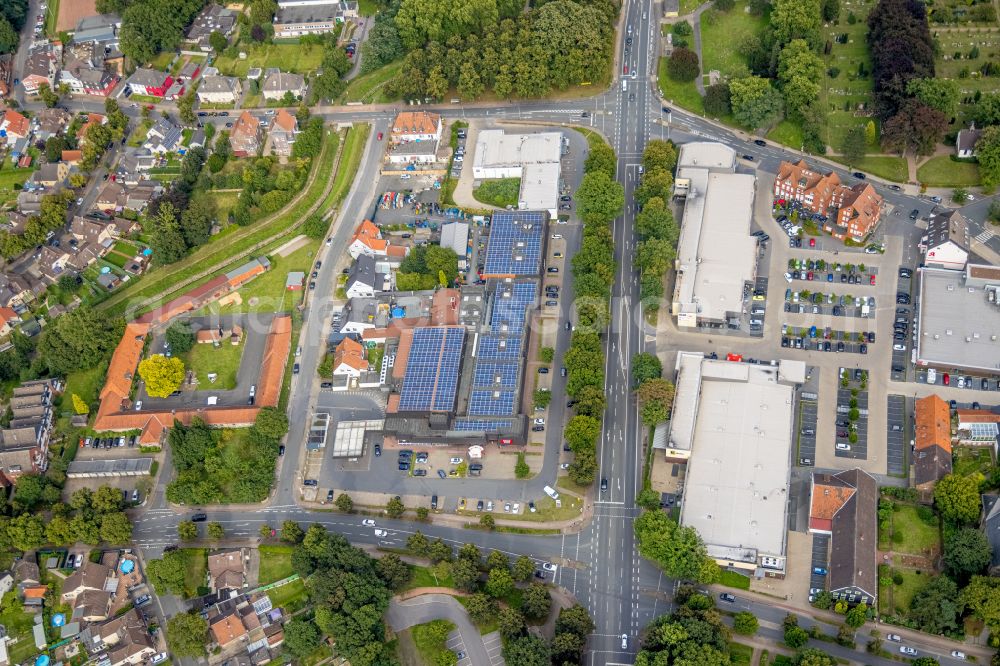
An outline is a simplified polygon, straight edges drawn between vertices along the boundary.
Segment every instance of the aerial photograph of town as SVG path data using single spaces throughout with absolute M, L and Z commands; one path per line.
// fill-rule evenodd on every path
M 1000 663 L 1000 0 L 0 0 L 0 666 L 953 666 Z

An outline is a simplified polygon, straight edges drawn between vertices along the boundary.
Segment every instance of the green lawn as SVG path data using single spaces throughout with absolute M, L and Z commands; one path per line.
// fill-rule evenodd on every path
M 284 257 L 273 254 L 269 256 L 271 267 L 268 271 L 249 282 L 238 291 L 242 299 L 242 304 L 232 304 L 221 308 L 216 302 L 205 308 L 211 312 L 231 313 L 236 312 L 274 312 L 292 310 L 301 300 L 307 286 L 315 255 L 320 242 L 311 238 L 307 245 Z M 288 273 L 294 271 L 305 272 L 305 284 L 303 290 L 289 291 L 284 288 Z
M 358 9 L 360 15 L 365 17 L 374 16 L 379 11 L 375 0 L 359 0 Z
M 870 105 L 872 83 L 870 74 L 871 64 L 866 42 L 867 16 L 876 0 L 858 0 L 841 8 L 839 22 L 822 28 L 822 39 L 831 42 L 831 52 L 824 57 L 825 73 L 820 82 L 820 92 L 819 103 L 825 119 L 825 142 L 836 152 L 841 151 L 846 133 L 856 125 L 868 123 L 869 117 L 855 114 L 859 104 Z M 877 145 L 869 145 L 869 152 L 878 152 Z M 852 12 L 857 20 L 852 23 L 848 18 Z M 865 75 L 858 74 L 861 66 L 865 68 Z M 846 34 L 846 43 L 837 41 Z
M 270 590 L 267 593 L 274 606 L 285 608 L 287 611 L 292 612 L 304 606 L 308 598 L 304 581 L 297 579 L 287 584 Z
M 47 6 L 47 11 L 45 19 L 45 34 L 51 38 L 57 37 L 58 18 L 60 5 L 60 0 L 51 0 Z
M 30 177 L 34 170 L 33 168 L 13 169 L 8 158 L 4 158 L 3 163 L 3 168 L 0 172 L 0 204 L 5 204 L 15 201 L 18 195 L 19 189 L 15 189 L 15 185 L 23 185 L 26 180 Z
M 509 206 L 517 206 L 521 182 L 520 178 L 485 179 L 481 185 L 473 190 L 473 195 L 476 200 L 483 203 L 501 208 Z
M 703 2 L 703 0 L 680 0 L 679 7 L 679 15 L 683 16 L 691 13 L 699 7 Z
M 798 124 L 788 120 L 783 120 L 766 135 L 771 141 L 797 149 L 801 147 L 803 143 L 803 139 L 801 127 Z
M 988 447 L 973 447 L 964 446 L 960 447 L 955 447 L 953 451 L 953 473 L 962 476 L 968 476 L 974 474 L 988 474 L 992 467 L 992 457 Z
M 216 219 L 221 223 L 225 223 L 231 211 L 235 206 L 240 195 L 240 191 L 218 191 L 208 190 L 197 192 L 192 198 L 197 198 L 201 197 L 211 199 L 215 202 L 216 208 Z
M 8 650 L 11 663 L 23 663 L 39 651 L 35 648 L 32 630 L 34 616 L 23 611 L 15 589 L 4 595 L 0 607 L 0 622 L 6 629 L 7 636 L 13 639 L 19 639 L 13 644 L 8 643 Z
M 890 590 L 883 585 L 879 600 L 880 611 L 884 613 L 893 613 L 905 616 L 907 611 L 914 596 L 930 579 L 930 575 L 926 573 L 903 569 L 896 569 L 902 576 L 904 582 L 900 585 L 892 585 Z
M 245 78 L 249 68 L 257 68 L 275 67 L 284 72 L 291 72 L 305 74 L 316 70 L 322 62 L 323 50 L 320 45 L 286 44 L 241 44 L 241 49 L 246 49 L 247 58 L 243 60 L 221 56 L 217 58 L 214 64 L 222 75 Z
M 72 373 L 67 376 L 65 395 L 70 396 L 74 393 L 78 395 L 89 404 L 96 403 L 99 391 L 103 384 L 106 372 L 105 364 Z M 67 409 L 71 409 L 71 402 L 67 402 Z
M 382 93 L 382 89 L 385 83 L 400 73 L 402 66 L 402 59 L 388 64 L 374 71 L 356 77 L 350 80 L 344 92 L 339 99 L 337 103 L 356 102 L 375 103 L 393 101 Z
M 455 625 L 447 620 L 434 620 L 430 622 L 413 626 L 410 630 L 418 653 L 425 664 L 431 665 L 441 663 L 442 654 L 447 651 L 446 644 L 448 634 L 455 629 Z
M 728 570 L 721 570 L 720 584 L 725 586 L 743 590 L 749 590 L 750 584 L 750 580 L 747 576 Z
M 186 369 L 194 371 L 198 384 L 198 390 L 210 390 L 215 389 L 226 390 L 235 388 L 237 384 L 236 380 L 244 347 L 244 343 L 235 346 L 224 340 L 218 347 L 212 344 L 197 344 L 187 353 L 180 356 L 184 362 Z M 208 374 L 215 372 L 218 376 L 214 383 L 209 381 Z
M 167 71 L 176 56 L 175 52 L 171 50 L 159 52 L 150 62 L 149 67 L 156 70 L 163 71 Z
M 130 289 L 121 289 L 113 296 L 101 304 L 101 308 L 119 314 L 128 306 L 129 302 L 136 303 L 144 299 L 156 296 L 165 298 L 176 292 L 197 286 L 199 281 L 181 284 L 185 280 L 200 274 L 207 268 L 226 261 L 236 254 L 270 238 L 277 239 L 295 232 L 294 225 L 302 221 L 308 212 L 319 200 L 326 188 L 327 178 L 333 167 L 340 136 L 329 130 L 324 142 L 324 148 L 315 167 L 318 173 L 305 192 L 288 206 L 265 220 L 239 230 L 226 239 L 225 243 L 208 243 L 178 262 L 153 269 L 136 283 L 140 286 Z M 213 275 L 203 276 L 200 281 L 208 281 Z
M 260 585 L 266 585 L 288 577 L 294 573 L 291 562 L 292 546 L 263 545 L 258 548 L 260 557 L 260 564 L 258 581 Z
M 349 191 L 359 167 L 365 145 L 370 133 L 371 126 L 367 124 L 352 126 L 347 132 L 341 157 L 340 167 L 334 178 L 333 184 L 328 195 L 319 206 L 318 212 L 322 214 L 340 206 Z
M 976 105 L 974 95 L 977 92 L 987 93 L 1000 91 L 1000 84 L 995 77 L 971 77 L 967 73 L 976 72 L 989 60 L 995 61 L 1000 53 L 1000 30 L 994 25 L 990 31 L 978 30 L 974 32 L 966 29 L 954 30 L 938 30 L 932 26 L 932 33 L 936 43 L 940 44 L 940 50 L 936 51 L 935 67 L 936 77 L 957 80 L 963 93 L 956 122 L 949 128 L 954 131 L 968 126 L 968 122 L 975 119 Z M 973 52 L 971 46 L 974 41 L 979 54 Z M 961 58 L 954 58 L 957 53 Z
M 729 643 L 729 647 L 731 662 L 733 666 L 750 666 L 753 654 L 753 647 L 734 641 Z
M 703 64 L 702 71 L 706 74 L 712 70 L 719 70 L 723 78 L 733 78 L 747 75 L 749 71 L 745 57 L 739 53 L 739 47 L 746 39 L 760 39 L 768 20 L 766 16 L 755 17 L 745 11 L 747 2 L 737 1 L 734 8 L 726 13 L 711 8 L 702 14 L 701 24 Z
M 971 163 L 954 161 L 948 156 L 938 156 L 930 159 L 918 168 L 917 175 L 918 181 L 930 187 L 965 187 L 976 186 L 980 184 L 978 165 Z
M 908 171 L 906 159 L 900 157 L 876 155 L 877 156 L 867 156 L 857 163 L 849 165 L 863 172 L 897 183 L 904 183 L 908 181 Z M 830 159 L 847 165 L 846 160 L 838 156 L 831 156 Z
M 658 81 L 664 99 L 670 104 L 675 104 L 682 108 L 700 115 L 705 115 L 704 107 L 702 98 L 697 89 L 694 82 L 686 83 L 681 83 L 673 80 L 668 76 L 666 66 L 667 58 L 661 58 L 658 71 Z
M 940 537 L 937 525 L 931 525 L 924 521 L 918 516 L 917 507 L 906 505 L 897 505 L 899 510 L 892 513 L 892 528 L 894 534 L 903 534 L 903 542 L 893 541 L 892 548 L 895 552 L 934 556 L 940 552 Z
M 207 558 L 208 554 L 207 549 L 199 548 L 186 548 L 178 551 L 185 559 L 185 571 L 184 594 L 185 598 L 192 598 L 198 595 L 198 587 L 204 587 L 207 583 Z
M 424 587 L 454 587 L 454 582 L 450 575 L 444 578 L 435 576 L 433 572 L 432 568 L 414 565 L 411 565 L 412 577 L 404 590 L 409 590 Z
M 127 145 L 133 147 L 140 147 L 146 139 L 147 133 L 154 123 L 151 119 L 147 118 L 137 125 L 127 140 Z

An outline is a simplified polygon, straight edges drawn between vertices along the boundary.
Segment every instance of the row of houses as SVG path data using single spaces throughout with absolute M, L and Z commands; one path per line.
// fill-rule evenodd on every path
M 25 383 L 14 389 L 8 405 L 11 415 L 10 423 L 0 430 L 0 487 L 9 489 L 21 475 L 43 472 L 47 467 L 48 447 L 55 419 L 53 402 L 63 386 L 56 380 L 37 380 Z M 4 307 L 0 309 L 0 316 L 4 321 L 4 327 L 8 327 L 20 317 L 12 308 Z
M 274 154 L 286 156 L 290 155 L 299 129 L 296 117 L 282 108 L 270 117 L 270 122 L 247 111 L 243 111 L 234 124 L 230 134 L 230 142 L 234 156 L 248 157 L 258 155 L 265 146 L 265 142 L 270 141 L 270 151 Z

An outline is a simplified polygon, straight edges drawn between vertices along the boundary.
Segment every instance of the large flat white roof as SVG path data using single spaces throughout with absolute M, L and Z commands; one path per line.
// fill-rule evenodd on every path
M 741 312 L 744 282 L 753 279 L 757 248 L 756 241 L 749 235 L 753 206 L 755 178 L 751 175 L 730 173 L 713 173 L 704 168 L 683 168 L 678 171 L 678 179 L 688 179 L 690 183 L 683 214 L 677 253 L 678 274 L 676 279 L 674 297 L 674 314 L 683 319 L 687 315 L 686 325 L 694 325 L 693 318 L 724 321 L 728 312 Z
M 780 382 L 779 366 L 756 365 L 718 360 L 702 359 L 691 456 L 688 465 L 680 523 L 696 528 L 712 554 L 727 554 L 752 550 L 761 555 L 783 557 L 785 552 L 787 513 L 787 491 L 789 480 L 794 398 L 794 386 Z
M 523 166 L 519 196 L 519 208 L 523 210 L 547 210 L 554 215 L 558 207 L 560 168 L 559 162 L 550 163 L 528 164 Z
M 997 292 L 1000 287 L 1000 271 L 973 268 L 976 272 L 985 275 L 986 279 L 967 280 L 963 271 L 932 268 L 924 268 L 919 271 L 920 296 L 919 301 L 920 312 L 917 331 L 917 363 L 995 373 L 1000 369 L 1000 305 Z M 989 279 L 993 272 L 998 272 L 997 279 Z
M 561 146 L 562 136 L 560 132 L 548 132 L 517 134 L 506 134 L 503 130 L 493 129 L 480 131 L 477 138 L 475 151 L 474 168 L 507 167 L 522 166 L 527 164 L 554 163 L 558 164 L 561 157 Z
M 717 142 L 689 142 L 681 145 L 677 164 L 678 168 L 695 167 L 712 170 L 716 169 L 734 171 L 736 163 L 736 151 L 728 146 Z

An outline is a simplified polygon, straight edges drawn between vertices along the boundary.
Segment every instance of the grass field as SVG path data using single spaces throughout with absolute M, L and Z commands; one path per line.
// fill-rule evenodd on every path
M 303 219 L 307 210 L 318 201 L 325 188 L 328 175 L 333 169 L 339 138 L 335 132 L 328 131 L 323 150 L 314 169 L 318 169 L 318 174 L 299 199 L 266 220 L 238 230 L 226 239 L 226 243 L 210 243 L 200 248 L 182 260 L 169 265 L 155 268 L 140 280 L 137 288 L 121 290 L 99 306 L 119 315 L 125 308 L 128 301 L 137 301 L 145 298 L 166 297 L 177 291 L 195 286 L 197 282 L 180 288 L 179 282 L 203 271 L 207 267 L 230 259 L 236 254 L 282 232 L 291 233 L 290 226 Z
M 186 548 L 178 551 L 185 559 L 185 571 L 184 594 L 185 598 L 191 598 L 197 595 L 198 588 L 207 585 L 207 550 L 199 548 Z
M 750 666 L 753 654 L 753 649 L 751 646 L 736 642 L 729 642 L 730 659 L 733 666 Z
M 980 181 L 978 164 L 954 161 L 948 156 L 942 155 L 930 159 L 918 168 L 917 173 L 918 181 L 930 187 L 967 187 L 979 185 Z
M 360 75 L 349 81 L 344 93 L 340 96 L 338 103 L 356 102 L 375 103 L 393 101 L 388 97 L 382 94 L 382 88 L 385 83 L 397 75 L 402 70 L 402 60 L 388 64 L 374 71 Z
M 350 128 L 345 136 L 339 171 L 336 174 L 329 193 L 320 206 L 318 212 L 323 214 L 340 205 L 347 195 L 358 170 L 371 127 L 367 124 Z
M 17 169 L 13 168 L 9 160 L 4 158 L 3 163 L 3 167 L 0 171 L 0 205 L 13 202 L 17 199 L 19 189 L 15 189 L 15 185 L 23 185 L 26 180 L 30 177 L 35 169 L 29 168 Z
M 473 190 L 473 195 L 476 200 L 482 203 L 502 208 L 509 206 L 517 206 L 521 182 L 521 178 L 502 178 L 500 179 L 491 179 L 483 181 L 481 185 Z
M 60 0 L 49 0 L 47 7 L 45 21 L 45 34 L 51 38 L 56 37 L 58 32 L 58 20 L 60 4 Z M 29 13 L 29 22 L 31 19 Z
M 127 145 L 133 147 L 140 147 L 146 139 L 147 133 L 154 123 L 153 119 L 145 119 L 138 125 L 135 128 L 127 140 Z
M 739 47 L 746 39 L 755 38 L 759 39 L 767 24 L 767 16 L 754 17 L 745 11 L 747 2 L 737 1 L 734 8 L 726 13 L 711 8 L 702 14 L 701 23 L 703 66 L 702 71 L 706 74 L 711 70 L 719 70 L 723 78 L 736 78 L 749 74 L 746 58 L 739 53 Z
M 722 570 L 720 580 L 720 584 L 725 586 L 743 590 L 749 590 L 750 584 L 750 580 L 747 576 L 728 570 Z
M 448 634 L 455 629 L 455 625 L 447 620 L 434 620 L 430 622 L 413 626 L 410 630 L 417 650 L 424 663 L 430 665 L 440 664 L 447 650 L 446 645 Z
M 863 66 L 866 72 L 871 72 L 871 64 L 865 39 L 868 14 L 876 0 L 857 0 L 842 6 L 839 21 L 823 29 L 822 39 L 830 41 L 832 45 L 830 54 L 824 57 L 826 70 L 820 84 L 820 106 L 826 119 L 825 142 L 837 152 L 841 150 L 847 132 L 856 125 L 867 123 L 868 118 L 853 115 L 858 104 L 869 104 L 872 84 L 870 74 L 859 75 L 859 67 Z M 872 144 L 868 149 L 875 153 L 878 147 Z M 837 38 L 847 36 L 846 43 L 841 43 Z M 852 23 L 849 19 L 852 12 L 857 20 Z M 837 69 L 837 77 L 830 77 Z
M 366 17 L 375 15 L 378 10 L 375 0 L 359 0 L 358 9 L 359 14 Z
M 194 198 L 202 197 L 214 200 L 217 209 L 216 218 L 220 223 L 224 223 L 228 218 L 229 214 L 236 204 L 240 194 L 240 191 L 218 191 L 209 190 L 205 191 L 201 191 L 194 195 Z
M 698 92 L 694 82 L 686 83 L 677 82 L 669 78 L 666 67 L 667 58 L 661 58 L 658 70 L 658 81 L 663 98 L 670 104 L 675 104 L 684 109 L 701 115 L 705 113 L 702 97 Z
M 432 568 L 414 565 L 411 565 L 412 577 L 404 590 L 410 590 L 423 587 L 454 587 L 454 582 L 449 573 L 446 577 L 435 576 Z
M 177 54 L 172 50 L 166 50 L 159 53 L 152 59 L 149 65 L 149 68 L 161 71 L 167 71 Z
M 703 0 L 680 0 L 679 7 L 679 15 L 682 16 L 689 14 L 698 8 L 703 2 Z
M 212 344 L 196 344 L 188 353 L 180 356 L 184 361 L 186 369 L 194 371 L 200 390 L 216 389 L 225 390 L 236 388 L 237 383 L 237 374 L 240 364 L 245 343 L 238 345 L 231 345 L 228 341 L 224 341 L 218 348 Z M 214 383 L 209 381 L 208 374 L 213 372 L 219 375 Z
M 95 402 L 98 396 L 98 392 L 102 386 L 105 378 L 106 368 L 102 365 L 96 367 L 90 368 L 72 373 L 67 376 L 65 395 L 70 396 L 74 393 L 78 395 L 89 404 Z
M 289 291 L 285 289 L 287 274 L 292 271 L 303 271 L 306 275 L 306 283 L 308 283 L 319 241 L 311 239 L 308 244 L 284 257 L 273 255 L 269 257 L 271 268 L 265 273 L 257 277 L 238 290 L 243 302 L 221 307 L 214 303 L 206 308 L 210 312 L 230 313 L 237 312 L 273 312 L 291 310 L 301 301 L 306 287 L 298 291 Z
M 884 613 L 895 613 L 901 615 L 905 615 L 915 594 L 928 582 L 930 575 L 926 573 L 903 569 L 897 569 L 903 580 L 902 585 L 891 585 L 891 591 L 883 585 L 879 600 L 880 611 Z
M 221 56 L 217 58 L 214 64 L 222 75 L 245 78 L 249 68 L 257 68 L 275 67 L 284 72 L 304 74 L 317 70 L 322 60 L 324 49 L 319 45 L 281 44 L 270 44 L 250 45 L 244 44 L 240 47 L 246 49 L 247 58 L 243 60 Z
M 288 577 L 294 573 L 291 562 L 292 546 L 268 545 L 261 545 L 258 550 L 260 555 L 259 584 L 266 585 Z
M 908 170 L 906 160 L 900 157 L 890 156 L 867 156 L 857 163 L 849 165 L 859 170 L 893 182 L 903 183 L 908 181 Z M 830 156 L 833 160 L 847 165 L 846 161 L 836 156 Z
M 1000 83 L 996 77 L 983 77 L 978 75 L 981 67 L 988 61 L 996 62 L 1000 56 L 1000 28 L 994 27 L 990 30 L 935 30 L 932 26 L 932 33 L 936 42 L 940 45 L 940 50 L 936 54 L 935 67 L 936 77 L 957 80 L 963 97 L 956 120 L 950 129 L 954 131 L 968 126 L 968 122 L 974 118 L 976 105 L 974 98 L 975 93 L 997 92 L 1000 88 Z
M 306 604 L 308 597 L 304 582 L 299 578 L 287 584 L 270 590 L 267 593 L 273 605 L 284 608 L 287 612 L 293 612 L 301 608 Z
M 802 146 L 803 138 L 801 127 L 797 124 L 787 120 L 783 120 L 766 135 L 768 139 L 781 144 L 797 148 Z
M 902 542 L 893 541 L 892 548 L 894 552 L 933 556 L 940 552 L 940 537 L 935 517 L 935 525 L 931 525 L 924 521 L 918 516 L 916 507 L 907 505 L 899 505 L 899 510 L 892 513 L 892 529 L 894 534 L 903 534 Z

